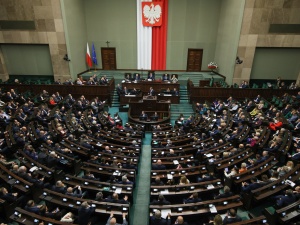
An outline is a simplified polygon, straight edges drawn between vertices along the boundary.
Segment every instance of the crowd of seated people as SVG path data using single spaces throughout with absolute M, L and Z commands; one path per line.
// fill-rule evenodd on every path
M 232 189 L 226 185 L 219 195 L 214 196 L 215 199 L 231 196 L 235 194 L 248 195 L 253 191 L 284 178 L 294 168 L 294 164 L 299 162 L 298 156 L 300 151 L 298 134 L 292 125 L 299 123 L 298 118 L 300 111 L 296 104 L 292 106 L 288 103 L 286 107 L 279 108 L 272 106 L 268 108 L 265 103 L 267 100 L 257 96 L 254 100 L 248 99 L 243 102 L 238 101 L 230 97 L 225 101 L 217 100 L 211 103 L 195 103 L 195 110 L 196 116 L 185 120 L 183 115 L 180 115 L 173 129 L 167 130 L 155 129 L 153 135 L 152 149 L 155 149 L 153 156 L 155 160 L 152 165 L 152 170 L 171 170 L 167 167 L 168 157 L 175 157 L 178 153 L 176 149 L 182 147 L 181 153 L 188 154 L 188 140 L 186 145 L 181 145 L 174 142 L 188 136 L 193 135 L 194 141 L 189 142 L 194 144 L 194 158 L 198 158 L 202 164 L 212 165 L 216 162 L 228 162 L 226 171 L 213 171 L 217 173 L 213 177 L 232 180 L 243 177 L 241 182 L 236 182 L 239 186 Z M 276 199 L 274 207 L 283 207 L 294 202 L 299 199 L 298 189 L 282 193 L 277 191 Z M 178 178 L 162 180 L 161 176 L 157 176 L 151 185 L 158 186 L 170 184 L 179 185 L 189 185 L 189 178 L 181 177 L 185 182 Z M 242 220 L 236 214 L 235 210 L 231 209 L 227 215 L 223 220 L 223 225 Z M 280 156 L 286 160 L 293 160 L 282 166 L 276 167 L 278 161 L 271 162 Z M 272 167 L 276 169 L 266 170 L 261 173 L 254 170 L 259 166 L 264 169 L 270 162 Z M 232 163 L 235 157 L 240 159 L 243 153 L 248 155 L 244 160 L 237 163 Z M 172 203 L 172 199 L 165 195 L 159 197 L 164 201 Z M 286 122 L 284 116 L 291 112 L 290 121 Z M 184 124 L 191 123 L 190 129 L 184 129 Z M 201 183 L 207 175 L 204 175 L 196 181 Z M 173 141 L 172 146 L 167 147 L 168 140 Z M 207 157 L 207 152 L 212 152 L 212 158 Z M 190 195 L 186 200 L 192 199 L 197 197 Z M 227 143 L 234 148 L 227 150 Z M 255 172 L 256 175 L 247 177 L 246 174 L 252 174 Z M 295 180 L 296 185 L 300 184 L 299 179 Z M 294 137 L 292 141 L 291 131 L 293 131 Z M 152 204 L 158 202 L 154 198 Z M 204 197 L 199 192 L 199 198 Z M 281 204 L 286 200 L 288 204 Z M 154 219 L 150 217 L 150 224 Z M 215 140 L 209 143 L 208 139 Z M 167 149 L 158 150 L 162 147 Z M 277 124 L 279 120 L 282 124 Z M 218 150 L 213 153 L 213 149 Z M 169 219 L 165 219 L 166 224 Z M 174 168 L 183 168 L 175 166 Z M 172 222 L 172 214 L 170 218 Z M 188 122 L 186 120 L 193 120 Z
M 45 90 L 39 95 L 36 103 L 33 103 L 32 96 L 28 97 L 24 102 L 22 93 L 18 94 L 13 89 L 8 93 L 1 93 L 0 97 L 4 104 L 1 113 L 1 117 L 5 126 L 1 126 L 1 158 L 0 163 L 11 170 L 19 177 L 41 189 L 49 189 L 68 196 L 76 198 L 92 197 L 86 188 L 79 185 L 71 186 L 64 185 L 63 181 L 57 181 L 54 185 L 51 175 L 44 176 L 38 167 L 36 169 L 34 164 L 39 163 L 50 171 L 54 170 L 63 171 L 72 173 L 68 164 L 70 160 L 75 160 L 81 158 L 80 151 L 71 145 L 67 146 L 65 140 L 70 141 L 90 150 L 97 155 L 102 151 L 96 148 L 96 143 L 105 140 L 105 136 L 99 136 L 100 131 L 107 132 L 107 126 L 116 133 L 120 132 L 125 128 L 118 123 L 122 122 L 118 116 L 112 117 L 107 113 L 103 112 L 103 103 L 96 98 L 89 101 L 83 95 L 79 99 L 75 99 L 70 95 L 63 97 L 58 93 L 50 94 Z M 92 222 L 94 217 L 99 222 L 99 218 L 91 216 L 95 213 L 93 212 L 82 220 L 81 213 L 86 214 L 85 210 L 93 207 L 84 204 L 78 211 L 66 212 L 56 207 L 50 207 L 46 204 L 39 205 L 34 203 L 29 196 L 21 194 L 21 190 L 13 188 L 9 190 L 1 187 L 1 194 L 0 198 L 5 200 L 9 203 L 18 198 L 19 206 L 27 210 L 49 218 L 64 221 L 76 221 L 80 224 L 87 224 L 90 218 Z M 87 171 L 84 177 L 87 179 L 100 181 L 100 177 Z M 122 185 L 133 185 L 133 182 L 129 180 L 125 175 L 118 182 Z M 16 158 L 22 153 L 33 163 L 23 165 L 23 158 Z M 141 132 L 129 126 L 126 130 L 129 137 L 135 132 Z M 124 167 L 136 168 L 131 161 L 123 163 Z M 120 163 L 115 162 L 104 164 L 112 168 Z M 121 202 L 128 204 L 126 200 L 129 197 L 123 196 L 125 200 Z M 103 116 L 104 120 L 100 120 L 99 113 Z M 110 203 L 109 195 L 105 197 Z M 136 139 L 128 138 L 130 142 Z M 91 143 L 96 141 L 95 145 Z
M 48 169 L 64 170 L 68 168 L 62 159 L 68 157 L 75 159 L 84 157 L 84 153 L 89 152 L 93 153 L 86 160 L 98 161 L 97 157 L 103 154 L 129 156 L 130 153 L 120 148 L 117 154 L 113 154 L 114 150 L 108 143 L 97 147 L 97 142 L 102 143 L 103 139 L 107 141 L 112 136 L 116 138 L 124 128 L 117 128 L 119 118 L 102 111 L 101 104 L 95 108 L 91 108 L 91 102 L 97 103 L 96 99 L 89 101 L 82 96 L 76 100 L 69 96 L 62 97 L 53 108 L 49 107 L 51 103 L 42 99 L 39 104 L 34 105 L 30 99 L 17 103 L 20 97 L 14 97 L 10 94 L 5 93 L 1 96 L 8 96 L 13 99 L 6 102 L 2 114 L 9 128 L 2 126 L 3 147 L 1 151 L 1 163 L 12 170 L 19 176 L 38 186 L 71 196 L 84 196 L 85 187 L 64 185 L 64 181 L 54 182 L 40 176 L 39 170 L 31 172 L 29 168 L 11 161 L 16 151 L 21 151 L 33 161 L 44 161 Z M 229 170 L 224 172 L 216 170 L 212 177 L 232 179 L 238 175 L 245 174 L 257 165 L 269 159 L 276 154 L 289 157 L 294 160 L 298 150 L 299 139 L 294 138 L 290 146 L 287 145 L 287 140 L 291 126 L 272 129 L 268 125 L 273 118 L 272 113 L 266 114 L 266 109 L 262 108 L 260 112 L 252 116 L 241 103 L 233 113 L 227 107 L 236 100 L 229 99 L 225 104 L 220 100 L 208 106 L 207 112 L 198 113 L 186 119 L 180 117 L 178 124 L 167 131 L 157 130 L 164 136 L 158 138 L 167 157 L 185 156 L 190 150 L 195 159 L 199 149 L 200 162 L 186 161 L 178 169 L 194 167 L 196 165 L 204 163 L 207 167 L 212 162 L 210 157 L 203 154 L 210 152 L 215 159 L 219 158 L 223 161 L 230 159 L 245 151 L 245 145 L 249 155 L 254 151 L 254 155 L 234 165 L 233 161 L 227 161 Z M 81 205 L 80 210 L 67 215 L 68 212 L 58 213 L 62 210 L 46 206 L 38 206 L 30 198 L 26 205 L 26 209 L 57 219 L 75 218 L 79 222 L 83 211 L 89 214 L 88 218 L 93 218 L 95 208 L 86 203 Z M 235 194 L 248 193 L 263 186 L 259 179 L 263 174 L 259 174 L 259 176 L 240 183 L 239 190 L 229 190 Z M 194 179 L 187 174 L 166 181 L 154 180 L 159 184 L 164 183 L 185 186 L 197 181 L 204 182 L 209 172 L 198 179 Z M 294 166 L 290 163 L 276 168 L 269 176 L 275 181 L 289 172 Z M 103 201 L 127 203 L 128 198 L 124 195 L 112 195 L 104 196 Z M 119 169 L 126 164 L 118 161 L 106 161 L 101 156 L 98 163 L 103 163 L 112 169 Z M 129 133 L 128 137 L 122 136 L 124 140 L 134 146 L 139 145 L 131 136 L 137 130 L 129 125 L 125 131 Z M 161 155 L 153 165 L 153 170 L 163 170 L 167 168 L 164 163 L 170 161 Z M 117 179 L 111 176 L 110 183 L 132 184 L 133 182 L 126 175 Z M 268 123 L 255 126 L 245 122 L 254 120 L 259 113 L 265 118 Z M 195 192 L 185 198 L 185 202 L 202 200 L 207 197 Z M 270 137 L 264 146 L 255 150 L 255 148 L 263 138 L 265 129 L 269 130 Z M 95 173 L 88 170 L 85 175 L 91 178 L 95 178 L 99 181 L 101 177 Z M 237 143 L 225 139 L 226 134 L 230 135 L 235 132 Z M 245 126 L 249 127 L 248 133 L 243 139 L 239 139 L 242 132 Z M 289 196 L 291 192 L 279 193 L 277 200 L 284 199 L 285 195 Z M 65 147 L 67 141 L 73 144 L 78 144 L 83 150 L 73 146 Z M 297 200 L 299 188 L 292 191 L 295 196 L 292 200 Z M 275 116 L 279 112 L 279 118 L 283 116 L 279 109 L 275 109 Z M 211 199 L 219 199 L 218 195 L 211 195 Z M 45 98 L 53 96 L 44 91 Z M 179 149 L 183 142 L 189 146 Z M 233 213 L 226 218 L 233 218 L 237 215 Z M 228 193 L 226 186 L 220 192 Z M 296 107 L 292 116 L 299 113 Z M 172 200 L 165 195 L 163 197 L 172 203 Z M 98 136 L 102 131 L 107 133 L 103 136 Z M 250 139 L 253 138 L 257 141 L 253 144 Z M 294 137 L 297 137 L 298 133 L 293 132 Z M 168 218 L 173 221 L 172 214 Z M 90 129 L 93 124 L 95 130 Z M 13 194 L 17 192 L 7 191 Z M 297 187 L 300 182 L 296 181 Z M 91 194 L 86 192 L 87 197 Z M 295 160 L 294 164 L 299 161 Z M 224 223 L 228 223 L 225 219 Z

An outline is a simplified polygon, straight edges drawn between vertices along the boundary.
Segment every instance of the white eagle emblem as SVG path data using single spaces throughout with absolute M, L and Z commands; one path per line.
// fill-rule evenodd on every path
M 149 5 L 145 5 L 143 9 L 143 14 L 145 18 L 147 18 L 146 22 L 147 22 L 153 25 L 154 24 L 159 21 L 159 20 L 161 16 L 162 10 L 161 11 L 161 6 L 159 5 L 154 6 L 153 2 L 151 5 L 151 8 Z

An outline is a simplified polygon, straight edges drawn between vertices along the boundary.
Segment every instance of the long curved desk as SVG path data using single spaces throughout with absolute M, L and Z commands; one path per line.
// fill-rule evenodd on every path
M 170 107 L 171 101 L 159 101 L 157 100 L 157 96 L 143 96 L 143 99 L 138 101 L 139 102 L 129 102 L 129 106 L 128 117 L 130 122 L 132 122 L 145 125 L 145 130 L 148 131 L 152 131 L 151 126 L 153 125 L 157 125 L 162 123 L 166 123 L 170 122 Z M 139 117 L 142 111 L 143 111 L 148 115 L 148 119 L 144 120 L 140 120 Z M 154 112 L 157 112 L 158 116 L 158 120 L 154 121 L 150 119 Z

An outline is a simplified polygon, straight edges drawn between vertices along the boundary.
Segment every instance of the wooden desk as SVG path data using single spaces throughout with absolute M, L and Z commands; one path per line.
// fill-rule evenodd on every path
M 101 202 L 88 199 L 74 197 L 46 189 L 44 189 L 44 194 L 40 195 L 40 199 L 47 201 L 64 208 L 68 208 L 68 210 L 78 210 L 78 209 L 82 203 L 82 202 L 86 201 L 90 203 L 91 204 L 95 204 L 96 209 L 95 212 L 99 214 L 104 214 L 109 215 L 111 211 L 108 211 L 108 207 L 117 215 L 121 215 L 122 213 L 122 208 L 126 208 L 128 213 L 129 211 L 129 204 L 122 204 L 106 202 Z
M 128 114 L 129 120 L 130 121 L 144 125 L 146 131 L 151 131 L 152 129 L 152 125 L 156 125 L 162 123 L 166 123 L 170 121 L 170 102 L 157 102 L 157 96 L 144 96 L 142 101 L 138 102 L 133 102 L 129 103 L 129 110 Z M 139 117 L 142 111 L 146 111 L 157 112 L 162 115 L 163 119 L 156 121 L 143 121 L 139 120 Z
M 125 105 L 130 103 L 131 102 L 139 102 L 137 101 L 142 100 L 142 93 L 141 93 L 137 95 L 120 95 L 120 105 Z
M 175 87 L 179 92 L 180 84 L 178 83 L 173 83 L 163 82 L 158 80 L 156 81 L 146 81 L 132 82 L 122 83 L 122 88 L 126 87 L 128 89 L 135 89 L 133 88 L 140 89 L 143 93 L 147 94 L 149 91 L 150 87 L 153 87 L 155 93 L 160 93 L 161 89 L 165 89 L 170 88 L 168 89 L 173 90 Z
M 217 213 L 223 212 L 223 213 L 227 210 L 232 208 L 236 208 L 241 206 L 244 204 L 240 201 L 240 197 L 237 195 L 226 198 L 198 202 L 196 203 L 181 204 L 165 205 L 151 205 L 149 206 L 150 210 L 154 210 L 159 209 L 159 210 L 166 209 L 170 209 L 171 211 L 171 217 L 184 216 L 185 219 L 186 217 L 187 216 L 202 214 L 211 213 L 210 208 L 212 204 L 216 207 Z M 180 211 L 178 211 L 178 207 L 179 208 L 183 209 Z M 227 204 L 223 203 L 226 202 Z
M 137 102 L 143 99 L 142 94 L 141 92 L 139 95 L 121 95 L 120 98 L 120 105 L 125 105 L 130 103 L 131 102 Z M 167 95 L 159 93 L 157 96 L 157 100 L 160 101 L 169 101 L 173 104 L 179 104 L 180 102 L 180 96 L 171 95 Z
M 10 219 L 20 224 L 28 225 L 32 225 L 37 224 L 42 221 L 43 221 L 45 225 L 51 225 L 49 224 L 58 225 L 74 225 L 73 223 L 61 222 L 57 220 L 56 220 L 33 213 L 30 212 L 20 208 L 21 207 L 17 207 L 15 210 L 15 213 L 17 213 L 12 215 L 11 214 Z
M 43 90 L 47 90 L 50 94 L 51 93 L 59 92 L 61 96 L 66 96 L 71 93 L 72 95 L 75 99 L 83 95 L 89 100 L 96 97 L 99 97 L 99 100 L 103 101 L 104 100 L 108 100 L 109 105 L 111 102 L 111 93 L 115 88 L 115 81 L 113 77 L 109 82 L 108 85 L 61 85 L 53 84 L 49 85 L 43 84 L 32 84 L 28 85 L 24 84 L 19 85 L 13 84 L 0 84 L 0 88 L 7 90 L 14 89 L 21 93 L 22 92 L 29 91 L 33 93 L 33 95 L 41 94 Z

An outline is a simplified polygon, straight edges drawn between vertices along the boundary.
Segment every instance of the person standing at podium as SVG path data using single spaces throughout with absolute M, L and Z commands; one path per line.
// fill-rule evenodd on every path
M 151 86 L 150 88 L 148 96 L 149 95 L 150 96 L 154 96 L 155 94 L 154 90 Z

